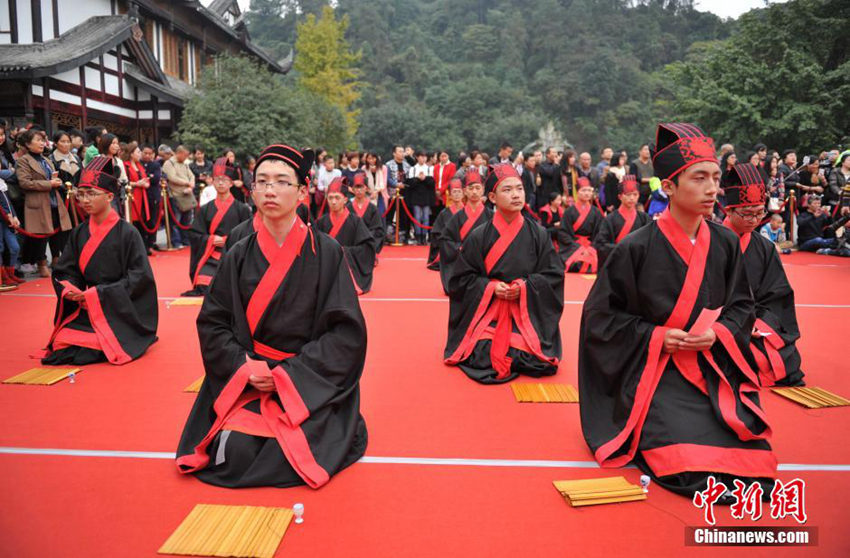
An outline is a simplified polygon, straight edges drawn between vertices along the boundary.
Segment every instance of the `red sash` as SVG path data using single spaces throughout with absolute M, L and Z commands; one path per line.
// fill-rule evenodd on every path
M 81 251 L 78 264 L 83 275 L 90 260 L 106 236 L 116 225 L 120 219 L 118 215 L 114 210 L 110 210 L 109 213 L 102 223 L 98 224 L 93 218 L 89 218 L 88 223 L 90 233 L 90 237 Z
M 329 213 L 329 217 L 332 224 L 332 227 L 328 234 L 332 237 L 336 238 L 347 219 L 350 213 L 347 208 L 344 208 L 337 216 L 332 212 Z
M 744 233 L 746 234 L 739 235 L 740 239 L 740 246 L 742 254 L 746 252 L 751 239 L 751 233 Z M 724 226 L 725 226 L 737 234 L 737 231 L 732 227 L 730 219 L 726 217 L 723 222 Z
M 779 351 L 785 344 L 783 340 L 767 323 L 760 319 L 756 319 L 754 334 L 763 339 L 764 353 L 754 343 L 750 344 L 751 351 L 757 363 L 760 384 L 764 387 L 774 385 L 779 381 L 786 377 L 787 373 L 784 361 Z
M 578 273 L 596 273 L 598 266 L 598 254 L 596 250 L 593 246 L 589 236 L 580 235 L 576 235 L 576 240 L 580 246 L 570 256 L 565 263 L 565 269 L 568 273 L 570 268 L 574 263 L 581 263 Z
M 362 219 L 370 203 L 368 200 L 362 205 L 362 208 L 358 205 L 356 199 L 351 201 L 351 203 L 354 210 L 357 215 Z
M 259 246 L 269 265 L 251 297 L 246 309 L 246 317 L 251 334 L 255 333 L 260 320 L 296 258 L 300 253 L 309 228 L 296 216 L 295 221 L 289 233 L 281 246 L 278 245 L 265 226 L 261 219 L 258 224 L 257 237 Z
M 578 203 L 574 206 L 579 214 L 577 218 L 573 224 L 573 230 L 577 235 L 577 232 L 582 226 L 590 213 L 591 207 L 593 207 L 589 204 L 578 204 Z
M 463 241 L 465 238 L 472 229 L 484 210 L 484 204 L 480 202 L 477 209 L 472 209 L 470 205 L 466 205 L 464 209 L 467 219 L 460 229 L 460 237 Z
M 630 233 L 635 222 L 637 213 L 636 209 L 627 210 L 626 211 L 622 205 L 617 210 L 623 218 L 625 222 L 621 230 L 615 240 L 615 244 L 619 243 L 626 236 Z
M 201 275 L 201 271 L 206 262 L 212 257 L 214 259 L 220 259 L 222 250 L 214 245 L 214 235 L 224 217 L 233 204 L 234 200 L 233 196 L 228 196 L 226 200 L 221 201 L 217 198 L 213 199 L 216 208 L 216 212 L 212 219 L 208 230 L 209 234 L 207 242 L 203 253 L 200 258 L 196 268 L 193 280 L 193 286 L 197 286 L 201 284 L 207 285 L 211 282 L 212 276 L 205 275 Z
M 707 395 L 706 383 L 697 360 L 697 353 L 692 351 L 680 351 L 672 355 L 663 352 L 663 341 L 667 330 L 673 328 L 682 329 L 686 326 L 694 307 L 704 275 L 711 240 L 709 226 L 704 222 L 700 223 L 696 243 L 692 245 L 689 238 L 667 209 L 658 221 L 658 228 L 687 266 L 686 276 L 678 299 L 670 315 L 663 326 L 656 326 L 650 338 L 646 362 L 635 393 L 634 402 L 625 426 L 617 435 L 595 451 L 595 459 L 604 467 L 620 467 L 631 461 L 637 450 L 642 429 L 655 391 L 668 362 L 672 358 L 679 372 L 700 391 Z M 752 433 L 737 416 L 735 392 L 715 362 L 710 350 L 700 352 L 718 376 L 718 400 L 722 418 L 729 428 L 743 441 L 770 438 L 771 430 L 762 411 L 744 394 L 759 391 L 755 384 L 756 378 L 737 346 L 731 331 L 717 321 L 711 327 L 737 367 L 746 375 L 750 382 L 741 382 L 738 395 L 743 404 L 768 425 L 761 434 Z M 776 471 L 776 457 L 768 450 L 729 450 L 739 456 L 743 451 L 747 456 L 729 464 L 725 470 L 716 461 L 708 468 L 693 468 L 693 463 L 685 464 L 689 457 L 710 460 L 704 454 L 724 451 L 706 446 L 704 452 L 677 451 L 677 444 L 643 452 L 650 455 L 650 466 L 668 467 L 662 472 L 653 467 L 658 474 L 671 474 L 685 470 L 728 471 L 746 460 L 747 470 L 731 471 L 756 476 L 771 476 Z M 610 457 L 621 450 L 628 440 L 628 450 L 615 458 Z

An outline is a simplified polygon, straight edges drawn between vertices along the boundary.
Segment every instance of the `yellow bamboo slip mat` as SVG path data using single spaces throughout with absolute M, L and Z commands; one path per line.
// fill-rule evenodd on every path
M 531 402 L 536 403 L 579 403 L 579 397 L 577 389 L 571 385 L 565 384 L 521 383 L 512 383 L 511 387 L 517 401 L 523 403 Z
M 72 374 L 76 375 L 83 369 L 75 367 L 39 367 L 30 369 L 22 373 L 4 380 L 4 384 L 50 385 L 52 385 L 68 377 Z
M 266 507 L 198 504 L 189 514 L 158 551 L 159 554 L 248 558 L 273 558 L 276 551 L 293 517 L 292 509 Z
M 771 390 L 777 394 L 806 407 L 812 409 L 831 407 L 850 406 L 850 401 L 842 397 L 821 388 L 813 387 L 775 387 Z
M 576 507 L 603 504 L 645 500 L 647 495 L 640 486 L 630 483 L 623 476 L 613 477 L 563 481 L 554 481 L 553 483 L 556 488 L 571 506 Z
M 199 391 L 204 379 L 204 375 L 197 379 L 183 389 L 184 392 L 193 392 L 197 393 Z

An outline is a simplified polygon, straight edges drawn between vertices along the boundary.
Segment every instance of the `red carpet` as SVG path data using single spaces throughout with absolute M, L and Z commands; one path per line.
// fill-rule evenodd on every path
M 572 510 L 552 487 L 551 480 L 623 474 L 632 481 L 638 478 L 637 470 L 607 471 L 591 468 L 464 466 L 358 463 L 322 488 L 222 490 L 178 475 L 171 459 L 0 455 L 0 490 L 5 505 L 0 510 L 0 546 L 5 556 L 151 556 L 196 502 L 292 506 L 297 501 L 306 503 L 305 525 L 290 528 L 278 555 L 343 556 L 563 556 L 572 551 L 582 555 L 674 555 L 692 549 L 683 547 L 684 525 L 701 526 L 701 514 L 688 500 L 655 489 L 647 502 Z M 436 273 L 426 270 L 424 248 L 385 248 L 376 271 L 373 292 L 360 299 L 369 328 L 369 347 L 362 385 L 363 411 L 371 435 L 367 457 L 390 457 L 592 461 L 581 435 L 577 406 L 516 404 L 508 386 L 480 386 L 441 362 L 448 308 Z M 66 381 L 51 387 L 0 385 L 0 447 L 172 452 L 194 397 L 181 389 L 203 374 L 194 322 L 199 307 L 168 307 L 161 299 L 159 340 L 141 360 L 122 367 L 88 365 L 73 385 Z M 809 383 L 850 397 L 842 345 L 850 312 L 850 261 L 806 254 L 785 257 L 787 273 L 796 290 L 803 337 L 800 346 Z M 774 431 L 773 444 L 781 464 L 850 464 L 850 450 L 843 442 L 850 427 L 850 408 L 810 411 L 769 393 L 762 398 Z M 41 347 L 49 335 L 54 302 L 48 281 L 38 280 L 0 298 L 0 309 L 6 322 L 0 341 L 0 368 L 4 379 L 37 364 L 26 356 Z M 850 493 L 850 470 L 829 472 L 781 472 L 783 480 L 799 476 L 807 481 L 808 526 L 819 527 L 820 545 L 808 553 L 824 557 L 850 554 L 850 537 L 840 508 Z M 576 347 L 581 304 L 593 281 L 571 274 L 566 280 L 566 305 L 562 323 L 564 360 L 558 375 L 549 381 L 576 383 Z M 153 260 L 160 297 L 175 297 L 189 287 L 187 251 L 157 255 Z M 802 548 L 701 549 L 718 555 L 735 550 L 751 555 L 801 553 Z M 726 509 L 719 512 L 720 525 L 754 525 L 731 520 Z M 764 518 L 757 525 L 776 523 Z

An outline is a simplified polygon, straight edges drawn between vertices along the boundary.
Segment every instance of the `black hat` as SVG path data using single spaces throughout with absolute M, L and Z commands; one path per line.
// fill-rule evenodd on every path
M 706 161 L 717 163 L 713 139 L 707 136 L 700 128 L 693 124 L 683 123 L 660 123 L 657 128 L 655 144 L 651 145 L 652 161 L 655 174 L 659 179 L 672 179 L 687 168 L 696 163 Z
M 225 157 L 221 157 L 214 162 L 212 174 L 214 178 L 220 176 L 225 176 L 234 181 L 238 179 L 238 172 L 236 168 L 232 166 L 228 159 Z
M 116 169 L 113 163 L 113 158 L 100 155 L 92 159 L 82 172 L 77 187 L 80 188 L 92 188 L 117 195 L 120 190 L 120 188 L 116 174 Z
M 299 184 L 304 185 L 308 184 L 308 179 L 310 170 L 314 161 L 315 155 L 314 151 L 309 149 L 301 151 L 286 145 L 278 144 L 267 146 L 256 160 L 255 174 L 263 162 L 269 160 L 278 160 L 282 161 L 293 168 L 296 172 L 299 180 Z
M 724 189 L 726 201 L 726 208 L 731 208 L 747 206 L 764 205 L 766 202 L 766 190 L 762 174 L 755 166 L 750 163 L 741 163 L 734 166 L 732 171 L 729 175 L 729 179 L 730 183 Z
M 494 191 L 497 186 L 506 179 L 511 178 L 521 179 L 515 167 L 511 164 L 505 163 L 490 165 L 485 182 L 485 194 L 488 194 Z

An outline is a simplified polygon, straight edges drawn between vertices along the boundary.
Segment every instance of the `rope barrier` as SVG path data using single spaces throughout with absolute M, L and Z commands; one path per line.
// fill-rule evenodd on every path
M 410 219 L 414 224 L 416 226 L 423 229 L 427 230 L 431 230 L 433 228 L 430 226 L 424 225 L 415 219 L 409 210 L 403 197 L 400 198 L 402 207 L 404 208 L 405 212 Z
M 183 225 L 175 218 L 173 207 L 172 209 L 171 204 L 167 199 L 163 201 L 167 208 L 169 215 L 171 219 L 170 223 L 176 226 L 182 230 L 190 230 L 192 227 L 192 225 Z

